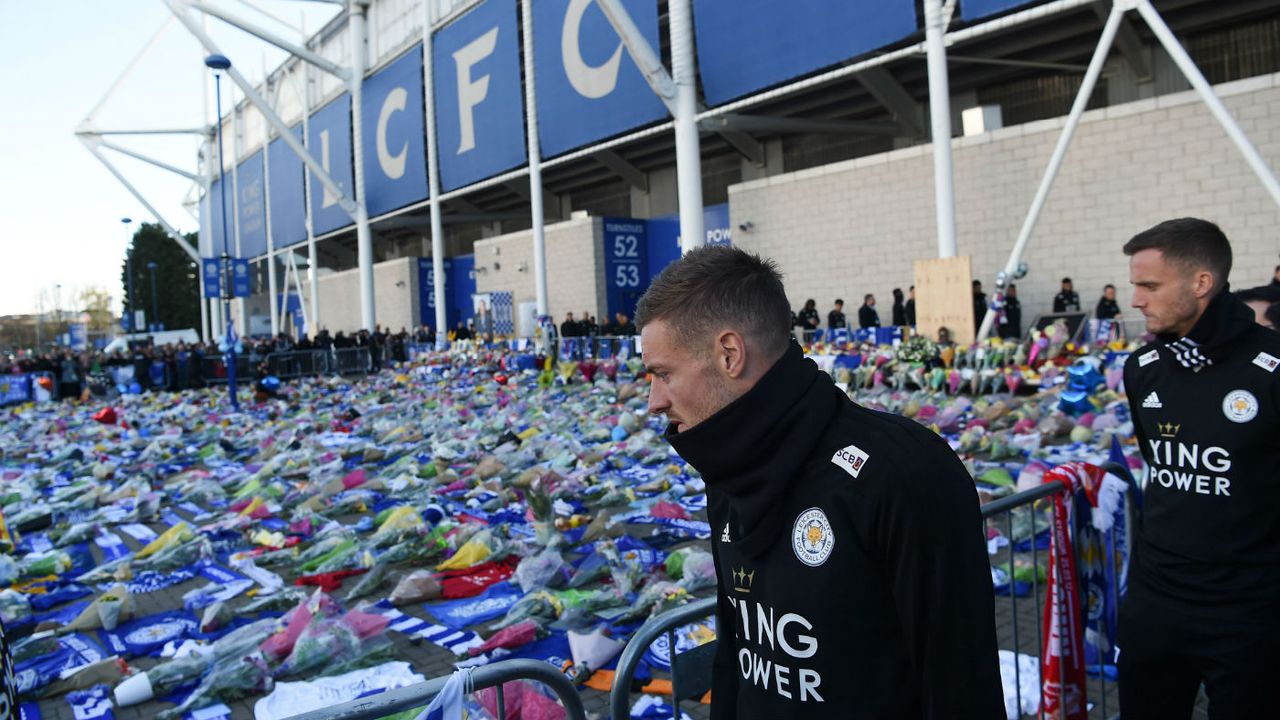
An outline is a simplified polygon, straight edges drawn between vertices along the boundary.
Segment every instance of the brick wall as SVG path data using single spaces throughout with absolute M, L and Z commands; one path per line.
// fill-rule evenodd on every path
M 1125 309 L 1128 301 L 1127 262 L 1119 248 L 1135 233 L 1170 217 L 1199 216 L 1218 223 L 1232 241 L 1235 257 L 1231 283 L 1240 289 L 1269 282 L 1280 251 L 1280 213 L 1247 164 L 1194 93 L 1184 92 L 1088 112 L 1084 116 L 1024 256 L 1031 273 L 1018 282 L 1025 323 L 1049 307 L 1063 275 L 1071 276 L 1084 305 L 1092 309 L 1107 282 L 1117 285 Z M 912 260 L 936 255 L 931 145 L 924 145 L 735 185 L 729 191 L 733 227 L 751 221 L 752 232 L 734 232 L 734 244 L 775 258 L 781 264 L 792 305 L 797 309 L 811 296 L 825 314 L 835 296 L 844 297 L 851 318 L 865 293 L 875 293 L 883 322 L 889 321 L 890 289 L 912 285 Z M 958 253 L 972 255 L 974 272 L 989 292 L 1013 245 L 1065 119 L 1059 117 L 953 141 Z M 1219 95 L 1273 170 L 1280 167 L 1280 75 L 1268 75 L 1217 86 Z
M 558 324 L 568 312 L 573 312 L 576 319 L 585 310 L 595 314 L 599 320 L 606 308 L 602 219 L 576 215 L 571 220 L 545 226 L 545 232 L 549 311 Z M 533 246 L 532 231 L 523 231 L 475 242 L 477 292 L 509 291 L 513 293 L 513 307 L 517 313 L 521 303 L 537 301 L 533 268 Z M 517 334 L 532 335 L 533 329 L 517 326 Z

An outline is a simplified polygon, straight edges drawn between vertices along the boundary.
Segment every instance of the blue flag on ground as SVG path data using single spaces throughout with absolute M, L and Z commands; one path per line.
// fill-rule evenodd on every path
M 71 708 L 75 720 L 114 720 L 113 707 L 108 686 L 104 684 L 98 684 L 87 690 L 70 692 L 67 696 L 67 701 Z
M 509 582 L 500 582 L 490 586 L 483 594 L 468 598 L 427 603 L 424 607 L 429 613 L 447 627 L 458 630 L 503 616 L 524 595 L 519 587 Z
M 15 680 L 19 694 L 25 694 L 44 687 L 58 678 L 60 673 L 94 663 L 108 656 L 90 637 L 77 633 L 73 633 L 59 638 L 58 650 L 14 665 Z
M 109 652 L 128 658 L 151 654 L 158 654 L 167 642 L 188 638 L 199 631 L 199 621 L 193 614 L 181 611 L 169 611 L 141 618 L 125 623 L 110 631 L 104 630 L 97 632 Z

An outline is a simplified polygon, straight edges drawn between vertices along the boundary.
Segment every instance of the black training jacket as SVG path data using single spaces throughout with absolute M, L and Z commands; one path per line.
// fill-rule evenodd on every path
M 752 390 L 707 420 L 680 434 L 669 430 L 667 438 L 684 459 L 700 471 L 707 483 L 713 550 L 718 576 L 718 648 L 713 675 L 712 718 L 785 719 L 1003 718 L 1004 714 L 994 626 L 993 592 L 975 485 L 944 440 L 909 419 L 868 410 L 853 403 L 793 344 Z
M 1280 369 L 1280 334 L 1257 325 L 1248 306 L 1226 291 L 1213 300 L 1186 339 L 1164 338 L 1130 355 L 1124 368 L 1125 388 L 1148 473 L 1132 568 L 1138 579 L 1169 598 L 1216 608 L 1236 602 L 1280 610 Z M 1199 356 L 1211 362 L 1194 370 Z

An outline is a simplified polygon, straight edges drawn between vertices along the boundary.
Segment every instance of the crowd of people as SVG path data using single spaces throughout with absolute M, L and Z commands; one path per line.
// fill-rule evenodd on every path
M 617 312 L 613 320 L 600 325 L 597 321 L 596 316 L 585 311 L 576 320 L 573 312 L 568 312 L 564 320 L 559 327 L 560 336 L 564 338 L 583 337 L 629 337 L 637 334 L 636 326 L 631 321 L 625 312 Z

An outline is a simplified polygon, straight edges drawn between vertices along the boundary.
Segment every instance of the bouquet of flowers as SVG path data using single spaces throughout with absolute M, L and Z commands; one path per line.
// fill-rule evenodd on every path
M 938 346 L 928 338 L 922 335 L 914 335 L 901 344 L 897 350 L 895 358 L 898 362 L 906 364 L 924 364 L 938 357 Z
M 183 717 L 189 712 L 220 703 L 235 700 L 249 695 L 269 693 L 273 686 L 273 681 L 265 660 L 259 653 L 253 655 L 228 659 L 215 664 L 209 675 L 181 705 L 161 712 L 157 715 L 157 720 L 176 720 Z

